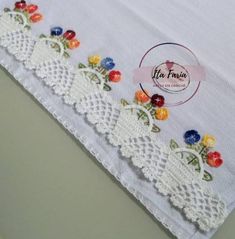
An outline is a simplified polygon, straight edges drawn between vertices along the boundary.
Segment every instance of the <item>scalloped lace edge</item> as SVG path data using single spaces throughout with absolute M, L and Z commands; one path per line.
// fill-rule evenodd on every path
M 179 228 L 167 222 L 167 218 L 163 217 L 159 212 L 159 209 L 153 209 L 151 205 L 150 205 L 144 200 L 144 196 L 132 187 L 124 180 L 120 178 L 118 174 L 114 172 L 115 170 L 99 157 L 99 153 L 94 150 L 88 143 L 87 137 L 81 136 L 78 132 L 68 121 L 63 119 L 63 116 L 57 114 L 56 110 L 46 102 L 37 92 L 31 92 L 30 88 L 27 84 L 23 83 L 20 77 L 16 76 L 14 72 L 10 69 L 9 65 L 5 64 L 3 58 L 0 62 L 0 65 L 6 69 L 9 74 L 14 77 L 14 79 L 22 85 L 26 91 L 30 93 L 52 116 L 68 131 L 83 145 L 90 154 L 96 158 L 96 159 L 121 185 L 139 201 L 140 201 L 149 212 L 167 229 L 178 239 L 182 239 L 183 231 L 180 233 Z

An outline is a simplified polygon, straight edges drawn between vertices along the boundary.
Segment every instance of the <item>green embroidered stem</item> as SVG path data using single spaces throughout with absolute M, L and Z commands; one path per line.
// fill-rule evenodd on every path
M 202 148 L 199 153 L 201 156 L 201 154 L 206 148 L 207 147 L 203 145 Z
M 204 145 L 200 144 L 201 145 L 197 145 L 199 146 L 195 148 L 191 147 L 195 150 L 199 152 L 198 153 L 202 156 L 202 160 L 204 157 L 205 152 L 206 154 L 206 149 L 207 149 Z M 194 155 L 193 158 L 187 163 L 189 164 L 193 163 L 196 158 Z
M 193 163 L 196 158 L 196 156 L 193 156 L 193 159 L 188 162 L 188 164 L 189 164 Z
M 150 102 L 148 105 L 147 103 L 144 107 L 149 111 L 153 108 L 152 104 Z M 144 116 L 146 116 L 146 113 L 142 112 L 141 114 L 140 112 L 138 119 L 140 119 Z

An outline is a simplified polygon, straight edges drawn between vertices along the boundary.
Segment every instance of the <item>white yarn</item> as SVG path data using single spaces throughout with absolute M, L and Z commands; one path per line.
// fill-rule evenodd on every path
M 148 111 L 143 107 L 134 105 L 124 107 L 114 101 L 102 88 L 104 80 L 98 72 L 86 68 L 78 70 L 67 62 L 62 56 L 63 51 L 57 52 L 47 44 L 48 38 L 44 40 L 36 39 L 18 23 L 11 17 L 7 14 L 3 14 L 0 18 L 0 26 L 3 30 L 0 34 L 0 45 L 5 48 L 20 61 L 24 62 L 26 68 L 34 70 L 39 78 L 41 78 L 55 93 L 64 98 L 65 102 L 69 104 L 74 105 L 77 112 L 85 115 L 89 122 L 93 124 L 99 133 L 105 134 L 109 142 L 114 146 L 118 146 L 123 156 L 130 158 L 133 164 L 142 171 L 145 178 L 154 182 L 155 186 L 159 192 L 168 197 L 173 205 L 181 210 L 189 220 L 198 224 L 201 230 L 206 231 L 219 226 L 224 220 L 226 216 L 226 206 L 219 196 L 206 186 L 202 179 L 203 167 L 203 163 L 200 155 L 195 151 L 191 149 L 182 148 L 172 151 L 157 138 L 151 131 L 153 125 L 152 118 Z M 183 155 L 186 153 L 194 154 L 199 160 L 201 169 L 200 173 L 196 172 L 184 157 L 179 157 L 179 152 Z M 137 117 L 136 113 L 129 109 L 145 111 L 149 119 L 149 124 L 147 125 Z M 91 79 L 91 74 L 96 75 L 101 82 L 101 86 Z

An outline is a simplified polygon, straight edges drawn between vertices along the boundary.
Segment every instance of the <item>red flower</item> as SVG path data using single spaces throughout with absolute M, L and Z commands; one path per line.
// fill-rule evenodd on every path
M 27 5 L 25 1 L 23 0 L 21 1 L 19 1 L 15 3 L 15 8 L 17 9 L 21 9 L 21 10 L 25 9 Z
M 113 82 L 119 82 L 121 79 L 121 73 L 122 72 L 118 71 L 112 70 L 114 71 L 110 71 L 109 76 L 109 80 Z
M 212 167 L 216 167 L 216 168 L 221 166 L 223 163 L 223 159 L 221 158 L 221 154 L 219 152 L 215 151 L 216 152 L 209 152 L 207 155 L 207 161 L 208 165 L 210 165 Z
M 64 38 L 68 40 L 73 40 L 71 39 L 75 38 L 76 34 L 75 32 L 71 30 L 67 30 L 63 35 Z
M 165 104 L 165 100 L 163 96 L 162 95 L 154 94 L 151 98 L 151 102 L 153 106 L 157 107 L 161 107 Z
M 25 9 L 25 11 L 29 13 L 30 14 L 34 13 L 38 8 L 38 6 L 33 4 L 28 5 Z

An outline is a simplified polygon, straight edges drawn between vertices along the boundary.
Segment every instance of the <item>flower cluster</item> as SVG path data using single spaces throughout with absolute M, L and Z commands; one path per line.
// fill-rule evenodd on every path
M 43 15 L 41 13 L 37 12 L 38 8 L 38 6 L 34 4 L 29 4 L 27 5 L 26 1 L 23 0 L 15 2 L 15 6 L 13 12 L 18 12 L 23 14 L 26 18 L 28 22 L 27 23 L 27 27 L 30 28 L 30 24 L 33 23 L 35 23 L 40 21 L 43 19 Z M 16 15 L 15 18 L 18 22 L 22 23 L 23 20 L 20 15 Z M 12 10 L 8 8 L 5 8 L 4 11 L 7 12 L 12 12 Z
M 52 28 L 51 27 L 50 35 L 49 37 L 43 34 L 40 35 L 40 38 L 48 38 L 55 39 L 60 42 L 61 42 L 64 48 L 64 56 L 65 58 L 69 58 L 70 56 L 68 52 L 65 50 L 69 49 L 72 50 L 79 47 L 80 45 L 80 41 L 76 39 L 76 33 L 72 30 L 68 30 L 64 32 L 62 27 L 57 26 Z M 59 52 L 61 50 L 58 45 L 59 44 L 53 43 L 51 45 L 52 48 Z
M 169 116 L 169 110 L 165 107 L 163 107 L 165 103 L 165 99 L 162 95 L 156 94 L 155 94 L 150 97 L 148 92 L 145 90 L 137 90 L 135 94 L 135 102 L 143 106 L 148 110 L 149 110 L 151 114 L 155 119 L 160 120 L 167 120 Z
M 214 146 L 215 146 L 216 140 L 214 136 L 207 134 L 202 137 L 201 136 L 196 130 L 189 130 L 185 132 L 184 136 L 184 140 L 186 144 L 187 147 L 192 149 L 199 153 L 199 154 L 202 158 L 204 163 L 205 163 L 211 167 L 217 168 L 221 166 L 223 164 L 223 160 L 220 153 L 216 151 L 211 151 Z M 196 170 L 200 170 L 198 159 L 194 156 L 190 155 L 186 158 L 188 159 L 188 163 L 194 165 L 196 168 Z M 210 181 L 213 179 L 211 174 L 209 172 L 205 171 L 204 172 L 204 178 L 206 181 Z M 173 140 L 171 140 L 171 146 L 170 144 L 171 149 L 174 149 L 180 146 Z
M 122 75 L 120 71 L 116 70 L 114 70 L 115 64 L 113 59 L 109 57 L 108 57 L 101 59 L 101 56 L 99 55 L 92 55 L 88 57 L 88 64 L 87 66 L 81 63 L 79 63 L 78 67 L 80 68 L 84 68 L 88 67 L 98 72 L 102 75 L 105 82 L 104 86 L 104 90 L 109 91 L 112 89 L 110 85 L 107 83 L 112 82 L 118 82 L 122 79 Z M 93 80 L 96 80 L 96 77 L 94 75 L 90 78 Z
M 134 102 L 135 104 L 143 106 L 144 108 L 148 110 L 153 119 L 160 120 L 164 120 L 168 119 L 169 115 L 169 112 L 167 108 L 163 107 L 164 103 L 164 97 L 160 95 L 154 94 L 151 98 L 149 97 L 147 92 L 145 91 L 139 90 L 135 92 Z M 143 120 L 147 124 L 149 124 L 147 114 L 143 111 L 140 110 L 137 114 L 139 120 Z M 152 132 L 156 133 L 160 132 L 160 128 L 155 124 L 154 123 L 152 130 Z M 130 103 L 124 99 L 121 99 L 121 104 L 124 106 L 129 105 Z
M 201 141 L 200 142 L 201 137 L 197 131 L 195 130 L 188 130 L 184 135 L 185 142 L 192 148 L 197 150 L 202 157 L 205 163 L 206 162 L 209 166 L 214 167 L 220 167 L 223 163 L 223 161 L 219 152 L 215 151 L 214 152 L 210 151 L 215 145 L 216 141 L 215 137 L 207 134 L 203 136 Z
M 72 30 L 68 30 L 63 33 L 63 29 L 61 27 L 57 26 L 58 27 L 53 27 L 51 30 L 51 37 L 56 38 L 62 42 L 63 44 L 65 49 L 70 48 L 68 49 L 72 49 L 71 50 L 76 48 L 80 46 L 80 42 L 74 37 L 76 37 L 76 33 Z
M 134 103 L 142 106 L 149 111 L 153 119 L 163 121 L 168 119 L 169 117 L 169 112 L 168 108 L 164 107 L 163 107 L 165 103 L 165 98 L 161 95 L 157 94 L 153 94 L 150 98 L 149 94 L 150 95 L 148 91 L 143 89 L 144 90 L 138 90 L 135 92 Z M 141 111 L 137 113 L 139 119 L 144 120 L 148 125 L 148 117 L 145 112 Z M 156 125 L 154 124 L 152 131 L 156 133 L 160 132 L 160 128 Z M 130 104 L 124 99 L 122 99 L 121 102 L 124 106 Z
M 196 148 L 199 153 L 202 157 L 205 163 L 206 162 L 209 166 L 214 167 L 220 167 L 223 163 L 223 158 L 222 160 L 221 155 L 219 152 L 215 151 L 214 152 L 210 151 L 215 145 L 216 141 L 215 137 L 207 134 L 203 136 L 201 142 L 199 142 L 201 138 L 201 137 L 197 131 L 195 130 L 189 130 L 184 134 L 184 138 L 186 143 L 192 147 L 190 148 Z M 200 152 L 199 150 L 200 148 Z

